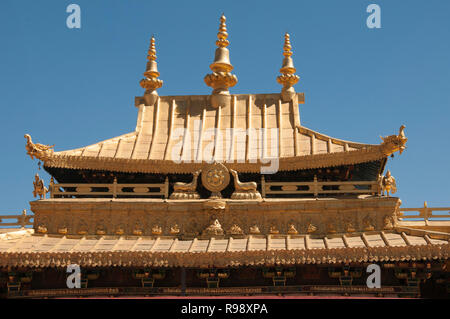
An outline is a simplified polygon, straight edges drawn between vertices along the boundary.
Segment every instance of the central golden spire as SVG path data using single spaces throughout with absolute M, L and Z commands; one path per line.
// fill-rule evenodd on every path
M 214 72 L 205 76 L 204 80 L 207 85 L 213 88 L 211 99 L 211 103 L 214 107 L 225 106 L 231 99 L 228 88 L 234 86 L 237 82 L 237 77 L 229 72 L 234 69 L 230 62 L 229 51 L 227 47 L 229 45 L 228 36 L 226 25 L 226 17 L 222 14 L 220 21 L 220 25 L 216 43 L 217 48 L 215 54 L 214 62 L 210 65 L 210 69 Z
M 293 61 L 291 57 L 293 53 L 291 52 L 292 47 L 290 41 L 290 36 L 287 32 L 285 35 L 284 47 L 282 48 L 284 49 L 283 53 L 284 57 L 282 65 L 280 72 L 282 75 L 277 77 L 277 82 L 283 85 L 281 95 L 283 100 L 288 101 L 292 100 L 293 96 L 295 95 L 295 91 L 293 87 L 299 80 L 299 76 L 295 75 L 296 69 L 294 65 Z
M 160 74 L 157 69 L 155 39 L 152 35 L 150 46 L 147 57 L 148 61 L 147 63 L 146 70 L 144 73 L 145 78 L 140 81 L 140 84 L 142 88 L 146 89 L 144 96 L 144 100 L 146 103 L 146 105 L 153 105 L 156 101 L 158 94 L 156 90 L 163 86 L 163 81 L 158 78 Z

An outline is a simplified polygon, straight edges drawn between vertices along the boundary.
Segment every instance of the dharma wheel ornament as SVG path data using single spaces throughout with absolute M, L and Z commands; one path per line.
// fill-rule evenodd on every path
M 163 86 L 163 81 L 158 78 L 160 74 L 157 69 L 155 39 L 152 35 L 150 47 L 148 51 L 146 71 L 144 73 L 145 78 L 140 81 L 140 84 L 142 88 L 146 89 L 144 96 L 144 100 L 146 105 L 153 105 L 156 101 L 158 97 L 157 89 Z
M 201 176 L 203 186 L 212 192 L 210 199 L 222 198 L 221 194 L 220 192 L 227 187 L 230 181 L 230 174 L 226 166 L 220 163 L 215 163 L 205 168 L 207 169 L 202 170 L 202 178 Z
M 237 77 L 230 73 L 234 68 L 231 64 L 227 47 L 229 45 L 228 36 L 226 25 L 226 17 L 222 14 L 220 21 L 219 31 L 217 35 L 218 40 L 216 42 L 217 47 L 215 54 L 214 62 L 210 65 L 210 69 L 214 72 L 205 76 L 204 80 L 207 85 L 213 88 L 211 99 L 211 103 L 213 107 L 224 106 L 230 104 L 231 98 L 228 88 L 234 86 L 237 82 Z
M 299 76 L 295 75 L 296 70 L 292 58 L 291 59 L 292 54 L 290 40 L 290 36 L 287 32 L 285 35 L 284 49 L 283 53 L 284 57 L 280 71 L 282 75 L 277 77 L 277 82 L 283 85 L 281 93 L 282 100 L 285 102 L 291 101 L 296 93 L 293 87 L 299 80 Z

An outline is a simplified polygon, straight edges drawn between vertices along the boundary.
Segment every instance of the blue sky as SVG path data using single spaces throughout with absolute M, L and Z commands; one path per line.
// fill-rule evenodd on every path
M 188 1 L 98 0 L 44 1 L 2 0 L 0 4 L 1 71 L 0 76 L 0 133 L 2 137 L 0 181 L 0 214 L 19 213 L 32 199 L 32 179 L 38 171 L 48 184 L 49 177 L 26 155 L 24 133 L 31 134 L 35 142 L 54 144 L 57 151 L 80 147 L 133 131 L 135 127 L 137 110 L 134 106 L 134 97 L 144 94 L 139 84 L 146 62 L 146 55 L 151 35 L 155 34 L 157 42 L 158 67 L 165 85 L 158 91 L 160 95 L 193 95 L 209 94 L 211 90 L 202 80 L 213 60 L 219 17 L 223 11 L 227 18 L 231 61 L 239 81 L 231 93 L 275 93 L 282 89 L 276 81 L 282 58 L 283 33 L 289 31 L 294 53 L 293 58 L 300 80 L 296 87 L 297 92 L 305 92 L 306 104 L 300 106 L 301 121 L 304 126 L 334 137 L 364 143 L 381 143 L 380 136 L 396 134 L 401 124 L 406 124 L 407 150 L 389 161 L 387 167 L 397 179 L 398 193 L 405 207 L 417 207 L 428 201 L 429 206 L 450 206 L 449 134 L 450 94 L 450 1 L 273 1 Z M 66 24 L 66 7 L 73 2 L 81 7 L 81 29 L 67 29 Z M 366 27 L 367 5 L 375 3 L 381 7 L 381 29 L 370 29 Z

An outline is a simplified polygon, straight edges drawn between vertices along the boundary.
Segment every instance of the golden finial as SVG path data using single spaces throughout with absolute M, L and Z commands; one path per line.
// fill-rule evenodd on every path
M 284 39 L 283 54 L 284 58 L 280 72 L 282 75 L 277 77 L 278 83 L 282 84 L 283 88 L 281 94 L 283 101 L 291 101 L 295 94 L 295 91 L 293 87 L 299 80 L 299 76 L 295 75 L 296 70 L 291 56 L 293 54 L 291 50 L 292 48 L 290 41 L 290 35 L 286 32 Z
M 152 35 L 150 47 L 148 51 L 148 54 L 147 59 L 150 61 L 155 61 L 157 57 L 156 54 L 155 40 L 154 35 Z
M 219 31 L 217 35 L 215 57 L 213 63 L 209 66 L 213 73 L 205 76 L 204 80 L 207 85 L 213 88 L 211 102 L 212 106 L 217 107 L 220 105 L 224 106 L 230 102 L 231 98 L 228 88 L 234 86 L 237 82 L 237 77 L 229 72 L 233 70 L 229 56 L 229 51 L 227 47 L 229 45 L 228 36 L 226 25 L 226 17 L 222 14 L 220 21 Z
M 291 47 L 292 48 L 291 44 L 290 43 L 290 36 L 287 32 L 285 35 L 284 50 L 283 54 L 286 58 L 287 57 L 292 55 Z
M 142 88 L 146 89 L 144 96 L 144 100 L 146 103 L 146 105 L 153 105 L 157 99 L 158 95 L 156 91 L 159 88 L 163 86 L 163 81 L 158 78 L 160 74 L 157 69 L 155 39 L 153 35 L 150 42 L 150 47 L 148 51 L 147 59 L 148 59 L 146 70 L 144 73 L 145 78 L 140 81 L 140 84 Z
M 220 24 L 219 31 L 217 35 L 218 39 L 215 44 L 219 47 L 226 47 L 229 45 L 229 41 L 227 40 L 228 36 L 226 25 L 226 18 L 223 13 L 220 19 Z

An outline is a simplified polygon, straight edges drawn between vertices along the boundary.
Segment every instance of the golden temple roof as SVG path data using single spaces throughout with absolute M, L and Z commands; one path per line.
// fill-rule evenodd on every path
M 133 132 L 77 149 L 47 153 L 41 158 L 47 167 L 98 169 L 128 172 L 173 172 L 190 173 L 203 163 L 210 161 L 225 162 L 226 166 L 241 172 L 259 172 L 263 162 L 258 156 L 263 148 L 268 158 L 278 157 L 280 161 L 280 170 L 315 168 L 358 163 L 382 159 L 389 155 L 384 143 L 377 145 L 356 143 L 330 137 L 301 126 L 298 105 L 303 102 L 304 96 L 298 92 L 292 101 L 283 102 L 279 94 L 233 95 L 230 105 L 215 107 L 210 105 L 210 96 L 160 96 L 154 105 L 145 105 L 142 98 L 136 98 L 139 109 L 136 128 Z M 244 135 L 251 130 L 254 137 Z M 280 133 L 276 135 L 271 129 L 275 129 Z M 176 159 L 182 162 L 173 165 Z M 260 135 L 264 128 L 267 133 Z

